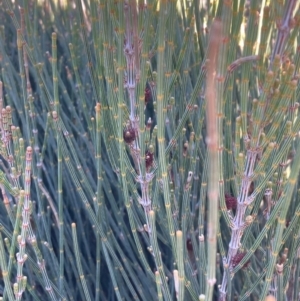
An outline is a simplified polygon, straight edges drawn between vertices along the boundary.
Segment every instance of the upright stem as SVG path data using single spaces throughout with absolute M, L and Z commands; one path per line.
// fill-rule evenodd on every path
M 62 180 L 62 152 L 60 144 L 61 144 L 60 140 L 59 129 L 58 127 L 57 132 L 57 158 L 58 162 L 57 171 L 58 175 L 57 182 L 58 195 L 59 215 L 59 255 L 60 259 L 59 282 L 59 287 L 61 294 L 64 289 L 64 283 L 63 285 L 64 279 L 64 232 L 63 213 Z M 53 79 L 54 101 L 54 107 L 56 114 L 57 118 L 60 118 L 60 112 L 58 90 L 58 86 L 57 63 L 57 48 L 56 43 L 57 37 L 56 33 L 52 33 L 52 65 Z
M 216 63 L 218 52 L 219 43 L 221 36 L 221 28 L 222 24 L 220 20 L 215 20 L 212 26 L 209 48 L 210 49 L 209 58 L 209 63 L 207 75 L 206 100 L 207 104 L 206 118 L 207 118 L 207 141 L 209 163 L 208 178 L 208 210 L 209 214 L 208 219 L 207 257 L 208 255 L 207 273 L 206 300 L 212 300 L 214 285 L 216 281 L 215 273 L 217 244 L 218 212 L 219 184 L 219 160 L 218 151 L 219 147 L 218 136 L 218 127 L 217 108 L 219 99 L 217 99 L 215 92 L 215 81 Z

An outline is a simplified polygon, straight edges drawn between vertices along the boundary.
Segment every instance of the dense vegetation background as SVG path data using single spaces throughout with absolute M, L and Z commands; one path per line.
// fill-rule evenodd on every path
M 0 265 L 2 272 L 0 283 L 3 299 L 12 300 L 264 300 L 272 296 L 279 300 L 299 300 L 300 245 L 299 234 L 300 225 L 299 180 L 300 157 L 299 140 L 300 120 L 298 112 L 300 47 L 299 42 L 300 9 L 298 1 L 241 1 L 94 0 L 72 1 L 2 0 L 0 4 L 0 155 L 0 187 L 1 191 L 0 216 Z

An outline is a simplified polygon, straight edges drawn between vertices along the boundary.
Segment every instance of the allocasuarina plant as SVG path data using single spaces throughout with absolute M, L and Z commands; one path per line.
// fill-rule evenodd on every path
M 0 242 L 0 286 L 1 300 L 119 300 L 179 300 L 241 300 L 300 300 L 300 204 L 299 176 L 300 162 L 299 70 L 300 58 L 300 2 L 295 0 L 224 0 L 216 1 L 182 0 L 1 0 L 0 5 Z

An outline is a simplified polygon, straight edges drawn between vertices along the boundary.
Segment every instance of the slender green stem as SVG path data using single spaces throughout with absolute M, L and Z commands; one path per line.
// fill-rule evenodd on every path
M 57 133 L 57 163 L 58 161 L 57 170 L 57 178 L 58 200 L 58 204 L 59 226 L 59 264 L 60 268 L 59 269 L 59 287 L 61 292 L 65 291 L 64 290 L 64 229 L 63 206 L 63 197 L 62 164 L 62 158 L 61 143 L 59 133 Z M 58 92 L 58 86 L 57 63 L 57 37 L 56 33 L 52 33 L 52 73 L 53 73 L 54 107 L 56 114 L 56 118 L 60 118 L 60 108 Z

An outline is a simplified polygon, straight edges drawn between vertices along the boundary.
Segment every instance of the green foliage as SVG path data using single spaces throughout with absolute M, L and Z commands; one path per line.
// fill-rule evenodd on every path
M 298 112 L 300 47 L 300 7 L 297 1 L 242 1 L 108 0 L 75 0 L 62 2 L 51 0 L 2 0 L 0 4 L 0 135 L 0 185 L 1 193 L 0 216 L 0 267 L 2 271 L 0 286 L 4 300 L 219 300 L 264 300 L 268 294 L 279 300 L 299 300 L 300 214 L 299 189 L 300 147 L 299 141 L 300 119 Z

